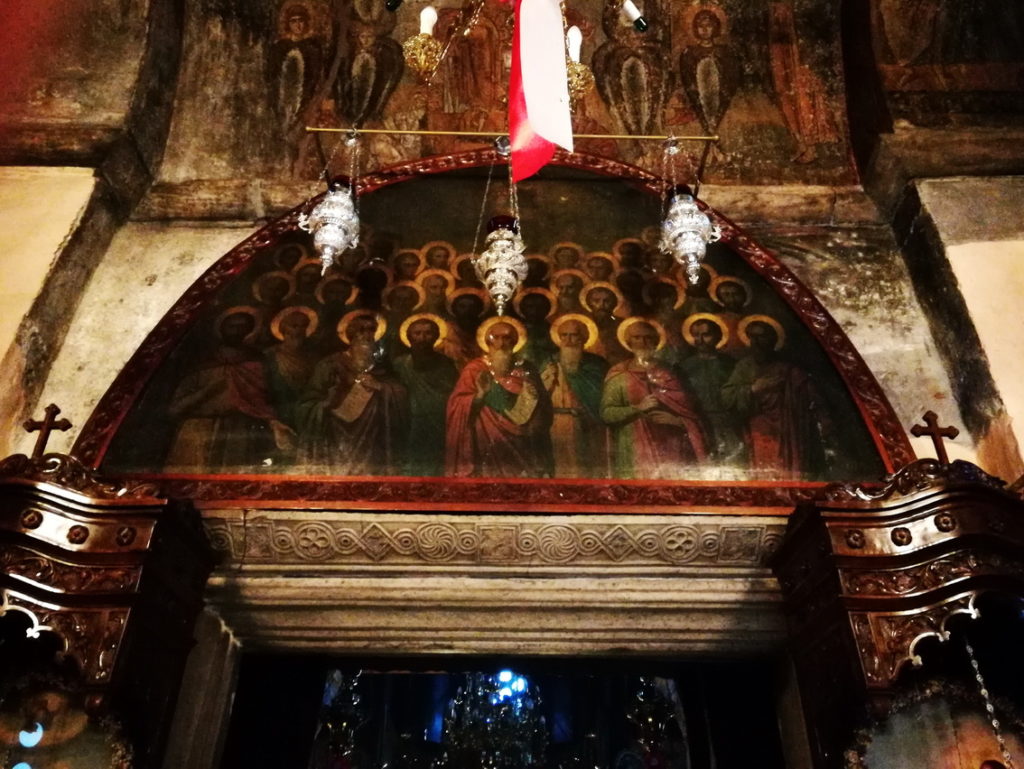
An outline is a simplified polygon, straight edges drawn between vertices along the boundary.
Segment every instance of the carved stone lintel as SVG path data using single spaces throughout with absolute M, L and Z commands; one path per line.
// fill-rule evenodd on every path
M 850 614 L 850 621 L 868 688 L 882 690 L 891 689 L 904 663 L 911 662 L 916 665 L 920 664 L 920 659 L 915 652 L 915 646 L 923 637 L 934 636 L 944 641 L 947 636 L 946 626 L 950 618 L 957 614 L 978 615 L 973 603 L 976 595 L 972 592 L 954 598 L 915 613 L 854 612 Z
M 527 516 L 498 516 L 477 520 L 418 515 L 396 516 L 370 523 L 361 517 L 343 514 L 321 515 L 316 519 L 276 518 L 270 513 L 243 520 L 207 519 L 205 523 L 210 541 L 231 562 L 290 564 L 375 564 L 379 563 L 547 565 L 638 564 L 671 566 L 697 564 L 762 565 L 781 540 L 782 524 L 701 521 L 669 517 L 641 522 L 569 518 L 531 518 Z
M 97 471 L 84 465 L 73 456 L 57 453 L 48 453 L 37 459 L 20 454 L 12 455 L 0 461 L 0 479 L 14 478 L 47 483 L 96 499 L 133 501 L 151 503 L 157 500 L 157 487 L 150 483 L 123 483 L 102 478 Z
M 942 486 L 961 484 L 977 484 L 997 490 L 1003 490 L 1006 484 L 1000 479 L 988 474 L 972 463 L 960 460 L 945 464 L 932 459 L 921 459 L 909 464 L 887 477 L 881 489 L 858 484 L 834 484 L 827 487 L 820 498 L 826 502 L 880 502 Z

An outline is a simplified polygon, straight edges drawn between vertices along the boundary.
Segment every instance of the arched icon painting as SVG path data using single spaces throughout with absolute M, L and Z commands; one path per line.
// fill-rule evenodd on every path
M 566 173 L 522 188 L 520 194 L 529 273 L 505 316 L 498 318 L 471 261 L 485 181 L 478 175 L 424 177 L 381 189 L 361 199 L 363 230 L 361 245 L 323 276 L 306 234 L 287 229 L 261 249 L 210 301 L 153 375 L 121 425 L 103 462 L 105 469 L 122 472 L 283 475 L 751 481 L 822 481 L 878 478 L 886 467 L 855 398 L 823 346 L 773 286 L 728 243 L 713 244 L 696 287 L 657 249 L 659 201 L 623 181 Z M 501 208 L 493 183 L 488 209 Z

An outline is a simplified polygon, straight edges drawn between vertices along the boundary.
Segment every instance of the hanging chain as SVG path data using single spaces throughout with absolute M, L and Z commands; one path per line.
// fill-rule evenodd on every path
M 494 163 L 492 163 L 489 168 L 479 216 L 474 238 L 473 245 L 471 253 L 476 257 L 478 247 L 480 234 L 484 219 L 494 167 Z
M 349 147 L 350 160 L 349 188 L 353 203 L 353 210 L 358 216 L 358 201 L 356 181 L 358 172 L 359 148 L 359 138 L 356 129 L 353 129 L 343 142 Z
M 479 19 L 484 5 L 484 0 L 477 0 L 472 12 L 465 24 L 454 26 L 448 35 L 437 61 L 437 62 L 425 79 L 425 85 L 430 86 L 438 70 L 445 59 L 451 46 L 456 38 L 463 36 L 468 36 Z
M 990 693 L 986 686 L 971 644 L 965 637 L 964 644 L 981 695 L 996 739 L 1007 769 L 1014 769 L 1014 763 L 1003 736 L 1000 723 L 996 716 L 994 707 Z
M 676 157 L 679 152 L 678 140 L 674 137 L 670 137 L 663 143 L 662 166 L 662 179 L 668 183 L 662 189 L 661 204 L 661 215 L 663 219 L 667 216 L 670 199 L 676 189 Z

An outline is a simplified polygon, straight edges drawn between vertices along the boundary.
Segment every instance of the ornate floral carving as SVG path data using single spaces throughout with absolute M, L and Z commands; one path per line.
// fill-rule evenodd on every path
M 997 553 L 975 552 L 968 551 L 949 554 L 922 565 L 895 570 L 884 570 L 848 572 L 842 573 L 844 592 L 849 595 L 866 596 L 905 596 L 939 588 L 968 577 L 991 574 L 1011 574 L 1024 577 L 1024 565 L 1015 560 L 1005 558 Z
M 52 631 L 64 641 L 64 654 L 75 660 L 88 684 L 103 684 L 109 681 L 116 655 L 129 613 L 128 608 L 83 609 L 51 608 L 38 604 L 15 593 L 3 591 L 3 602 L 0 606 L 0 615 L 11 609 L 18 609 L 27 613 L 35 624 L 29 634 L 36 635 L 44 631 Z
M 11 547 L 0 551 L 0 567 L 6 574 L 26 579 L 62 592 L 73 593 L 118 592 L 134 589 L 138 575 L 137 569 L 128 567 L 69 565 L 32 552 Z
M 947 635 L 945 624 L 951 616 L 961 613 L 975 614 L 972 604 L 974 594 L 967 594 L 914 614 L 860 613 L 851 613 L 850 620 L 862 665 L 869 688 L 884 689 L 892 686 L 902 666 L 909 661 L 920 665 L 920 659 L 914 652 L 915 643 L 928 636 L 936 636 L 944 640 Z
M 36 460 L 21 454 L 12 455 L 0 461 L 0 480 L 7 478 L 18 478 L 49 483 L 67 489 L 79 492 L 86 496 L 99 499 L 123 499 L 152 501 L 156 495 L 156 486 L 151 483 L 125 483 L 103 478 L 93 469 L 85 466 L 75 457 L 57 453 L 49 453 Z
M 986 473 L 974 464 L 958 459 L 947 465 L 932 459 L 920 459 L 886 477 L 884 484 L 881 488 L 856 484 L 831 484 L 826 489 L 821 499 L 831 502 L 850 502 L 854 501 L 875 502 L 888 500 L 894 497 L 905 496 L 931 488 L 945 485 L 978 484 L 997 490 L 1004 490 L 1005 482 Z
M 249 265 L 256 254 L 297 229 L 298 207 L 257 232 L 228 253 L 188 289 L 141 345 L 98 405 L 79 435 L 73 451 L 85 462 L 98 467 L 117 428 L 155 370 L 217 292 Z M 752 266 L 791 306 L 822 345 L 859 404 L 871 432 L 876 435 L 886 467 L 899 467 L 915 459 L 905 432 L 869 369 L 831 316 L 789 269 L 718 213 L 704 209 L 722 229 L 724 241 Z M 813 492 L 805 487 L 699 489 L 667 486 L 633 487 L 600 486 L 596 501 L 592 489 L 536 481 L 526 496 L 543 504 L 558 504 L 561 497 L 584 497 L 579 504 L 612 506 L 618 504 L 680 505 L 684 504 L 786 506 L 807 500 Z M 326 492 L 273 478 L 263 482 L 238 482 L 196 481 L 189 484 L 190 496 L 206 499 L 367 499 L 349 492 L 359 484 L 314 484 L 328 487 Z M 452 171 L 504 162 L 492 148 L 418 160 L 368 174 L 359 180 L 358 191 L 362 194 L 427 173 Z M 637 167 L 586 154 L 557 152 L 554 162 L 628 180 L 657 195 L 662 192 L 664 180 Z M 406 502 L 427 502 L 454 497 L 470 503 L 483 502 L 481 493 L 463 500 L 464 486 L 427 481 L 416 484 L 386 484 L 402 490 L 388 497 Z M 493 499 L 495 505 L 507 502 L 508 497 Z
M 783 534 L 782 524 L 739 525 L 705 524 L 553 523 L 510 519 L 506 521 L 425 522 L 409 521 L 358 523 L 342 521 L 275 519 L 263 517 L 238 523 L 208 518 L 206 524 L 211 543 L 233 560 L 268 560 L 279 563 L 329 562 L 374 563 L 396 559 L 432 563 L 498 563 L 561 564 L 646 562 L 676 565 L 696 563 L 762 564 Z
M 913 536 L 909 528 L 905 527 L 896 527 L 891 532 L 890 537 L 893 543 L 899 546 L 907 546 L 911 544 L 913 540 Z

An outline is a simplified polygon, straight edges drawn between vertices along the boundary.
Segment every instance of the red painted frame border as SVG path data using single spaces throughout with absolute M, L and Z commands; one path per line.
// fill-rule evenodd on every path
M 345 478 L 297 476 L 133 474 L 156 481 L 166 495 L 211 503 L 236 502 L 309 506 L 341 506 L 371 509 L 405 509 L 656 512 L 693 507 L 739 507 L 786 508 L 813 498 L 826 483 L 786 482 L 749 482 L 504 479 Z M 296 229 L 298 214 L 304 203 L 247 238 L 208 269 L 178 300 L 140 346 L 97 405 L 71 451 L 86 465 L 98 468 L 118 428 L 154 372 L 220 289 L 247 267 L 254 255 Z M 778 292 L 820 343 L 852 395 L 886 469 L 890 473 L 916 459 L 909 440 L 879 384 L 837 323 L 797 277 L 729 220 L 702 204 L 703 209 L 722 227 L 722 239 Z M 420 176 L 507 162 L 492 149 L 426 158 L 374 172 L 358 179 L 360 195 Z M 554 160 L 556 164 L 623 179 L 652 194 L 661 195 L 665 180 L 641 169 L 608 158 L 559 151 Z M 847 479 L 872 482 L 880 479 Z

